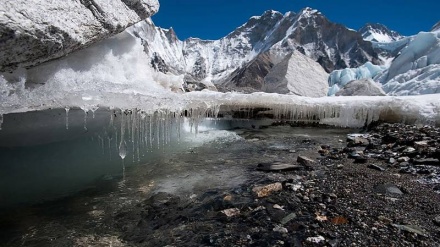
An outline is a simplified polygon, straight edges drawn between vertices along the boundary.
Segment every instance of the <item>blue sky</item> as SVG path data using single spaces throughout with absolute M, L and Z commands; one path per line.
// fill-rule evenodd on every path
M 368 22 L 381 23 L 404 35 L 411 35 L 423 31 L 428 31 L 440 18 L 440 0 L 370 0 L 366 1 L 330 0 L 159 0 L 161 6 L 159 12 L 152 18 L 156 25 L 165 28 L 173 27 L 181 40 L 191 37 L 196 37 L 204 39 L 219 39 L 247 21 L 251 16 L 260 15 L 266 10 L 272 9 L 284 13 L 288 11 L 297 12 L 305 7 L 311 7 L 319 10 L 331 21 L 343 24 L 348 27 L 357 30 Z

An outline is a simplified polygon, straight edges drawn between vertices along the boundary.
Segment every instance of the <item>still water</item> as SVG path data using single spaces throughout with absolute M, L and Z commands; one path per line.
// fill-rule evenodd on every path
M 281 126 L 259 127 L 257 123 L 246 121 L 206 121 L 198 126 L 198 133 L 191 133 L 190 125 L 182 124 L 186 120 L 176 119 L 168 120 L 166 115 L 145 121 L 124 115 L 122 120 L 111 120 L 122 122 L 101 130 L 99 121 L 108 123 L 108 113 L 97 111 L 94 117 L 90 116 L 85 130 L 81 111 L 69 111 L 70 127 L 66 128 L 64 111 L 45 112 L 59 122 L 54 127 L 30 131 L 22 136 L 6 131 L 0 137 L 1 200 L 2 210 L 0 216 L 0 245 L 8 246 L 127 246 L 120 238 L 120 232 L 115 226 L 114 217 L 120 210 L 132 207 L 155 193 L 164 192 L 177 195 L 188 200 L 208 191 L 219 191 L 240 188 L 250 182 L 258 181 L 262 176 L 255 169 L 258 163 L 279 161 L 294 163 L 299 154 L 317 158 L 316 148 L 323 143 L 336 147 L 344 145 L 338 140 L 345 140 L 345 136 L 354 130 L 341 129 Z M 14 122 L 6 116 L 3 128 L 7 130 Z M 125 158 L 121 160 L 120 143 L 126 144 Z M 15 116 L 16 123 L 24 123 L 22 116 Z M 39 123 L 40 116 L 25 117 Z M 176 125 L 184 126 L 177 130 Z M 55 136 L 54 132 L 64 133 Z M 52 138 L 50 142 L 43 141 Z

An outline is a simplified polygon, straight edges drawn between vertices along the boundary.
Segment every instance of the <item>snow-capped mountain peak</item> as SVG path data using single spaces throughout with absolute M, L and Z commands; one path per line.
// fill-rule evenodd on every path
M 383 24 L 375 23 L 368 23 L 358 31 L 362 36 L 364 40 L 369 41 L 375 42 L 386 43 L 396 41 L 401 39 L 405 36 L 400 35 L 398 32 L 391 30 L 384 25 Z

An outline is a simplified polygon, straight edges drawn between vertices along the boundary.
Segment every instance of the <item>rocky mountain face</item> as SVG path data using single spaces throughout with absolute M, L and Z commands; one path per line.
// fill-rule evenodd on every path
M 391 42 L 399 40 L 403 38 L 404 37 L 397 32 L 389 29 L 385 26 L 385 25 L 377 23 L 367 23 L 366 25 L 361 28 L 358 32 L 362 35 L 363 39 L 367 41 L 378 42 L 384 43 L 385 42 Z
M 251 17 L 247 22 L 223 38 L 216 40 L 204 40 L 192 38 L 182 41 L 177 38 L 173 30 L 155 27 L 150 19 L 135 26 L 133 33 L 144 41 L 145 52 L 151 57 L 153 67 L 165 73 L 181 74 L 185 75 L 185 83 L 196 84 L 213 84 L 221 90 L 252 91 L 265 91 L 270 92 L 277 88 L 276 92 L 293 93 L 290 89 L 276 87 L 267 85 L 266 77 L 279 62 L 290 60 L 285 58 L 292 55 L 296 58 L 304 56 L 308 58 L 307 63 L 313 67 L 320 66 L 322 70 L 316 78 L 312 77 L 308 81 L 322 80 L 327 84 L 327 79 L 323 75 L 336 69 L 359 66 L 369 61 L 373 63 L 380 63 L 377 53 L 373 49 L 371 42 L 365 41 L 360 34 L 341 25 L 331 22 L 317 10 L 306 8 L 298 13 L 288 12 L 284 15 L 275 11 L 267 11 L 260 16 Z M 294 81 L 302 72 L 287 75 L 291 78 L 287 81 Z M 291 69 L 286 69 L 282 71 L 294 71 Z M 289 83 L 284 83 L 287 87 Z M 283 75 L 279 78 L 287 76 Z
M 0 50 L 0 72 L 11 71 L 19 67 L 31 67 L 46 61 L 57 58 L 123 31 L 128 27 L 151 16 L 159 10 L 159 4 L 157 0 L 112 0 L 102 1 L 86 0 L 64 1 L 21 0 L 17 1 L 3 1 L 0 7 Z
M 440 21 L 438 22 L 432 27 L 431 31 L 436 31 L 440 30 Z

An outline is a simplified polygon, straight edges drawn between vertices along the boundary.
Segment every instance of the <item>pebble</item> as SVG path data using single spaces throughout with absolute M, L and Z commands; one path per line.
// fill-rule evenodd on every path
M 386 170 L 382 167 L 378 165 L 372 164 L 371 164 L 367 166 L 368 168 L 380 171 L 384 171 Z
M 274 233 L 275 232 L 284 233 L 288 233 L 288 230 L 286 228 L 279 226 L 277 226 L 273 228 Z
M 265 197 L 269 195 L 273 192 L 280 191 L 282 190 L 282 184 L 279 182 L 271 184 L 270 184 L 263 186 L 257 186 L 252 189 L 252 190 L 256 195 L 258 198 Z
M 320 236 L 313 237 L 309 237 L 305 240 L 308 242 L 315 243 L 317 244 L 326 240 L 325 239 L 324 237 L 319 235 Z

